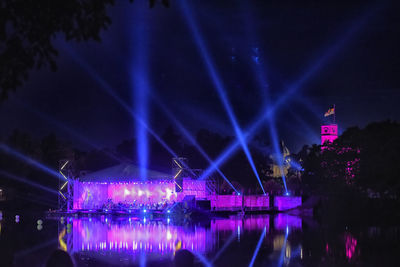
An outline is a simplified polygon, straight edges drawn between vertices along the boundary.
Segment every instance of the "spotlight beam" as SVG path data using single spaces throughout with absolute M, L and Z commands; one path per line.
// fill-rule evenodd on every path
M 254 174 L 255 175 L 264 194 L 266 194 L 258 173 L 253 159 L 250 152 L 245 139 L 243 138 L 243 134 L 237 121 L 233 110 L 230 104 L 220 77 L 216 69 L 208 51 L 201 35 L 199 29 L 190 13 L 189 6 L 182 0 L 183 12 L 188 22 L 189 26 L 192 31 L 198 48 L 206 64 L 207 69 L 215 88 L 216 88 L 219 96 L 227 113 L 235 132 L 237 138 L 248 160 Z
M 289 228 L 290 227 L 286 226 L 286 229 L 284 241 L 281 249 L 279 261 L 278 266 L 281 267 L 283 264 L 284 257 L 284 253 L 286 248 L 287 241 L 289 233 Z
M 0 170 L 0 175 L 4 176 L 3 177 L 11 179 L 31 186 L 48 192 L 58 195 L 58 193 L 57 191 L 50 188 L 34 182 L 28 180 L 19 176 L 17 176 L 15 175 L 2 170 Z
M 196 141 L 195 139 L 183 125 L 183 124 L 179 122 L 169 109 L 154 95 L 153 94 L 153 99 L 155 100 L 158 105 L 172 122 L 178 127 L 181 132 L 192 145 L 194 145 L 203 157 L 207 160 L 210 165 L 214 164 L 212 160 L 204 150 Z M 231 187 L 236 193 L 240 193 L 239 192 L 232 184 L 229 180 L 216 165 L 215 169 L 221 176 Z M 179 163 L 174 160 L 176 164 L 180 167 L 182 167 L 178 164 Z
M 148 120 L 147 111 L 147 92 L 148 88 L 147 80 L 144 76 L 143 71 L 137 70 L 133 73 L 134 79 L 134 84 L 135 106 L 135 110 L 136 114 L 147 124 Z M 139 165 L 140 169 L 141 179 L 147 180 L 147 175 L 148 153 L 148 146 L 147 133 L 145 128 L 142 123 L 136 123 L 137 148 L 137 156 L 139 161 Z
M 236 234 L 237 233 L 233 232 L 230 237 L 224 244 L 223 246 L 217 253 L 213 258 L 211 261 L 211 263 L 214 263 L 226 249 L 232 242 L 234 239 L 236 235 Z
M 134 97 L 133 101 L 135 113 L 142 119 L 145 124 L 149 124 L 148 117 L 148 92 L 151 90 L 149 82 L 148 69 L 148 53 L 147 48 L 149 41 L 145 26 L 147 25 L 147 16 L 143 16 L 139 21 L 135 21 L 132 37 L 130 47 L 132 47 L 132 58 L 131 60 L 133 63 L 131 67 L 131 87 L 133 91 L 132 97 Z M 148 143 L 148 137 L 146 129 L 142 123 L 136 123 L 135 127 L 137 140 L 136 148 L 140 174 L 142 180 L 147 180 L 147 171 L 149 154 Z M 132 14 L 136 17 L 140 16 L 136 9 Z M 140 39 L 140 42 L 135 41 Z
M 251 260 L 249 264 L 249 267 L 252 267 L 253 266 L 258 253 L 260 248 L 262 244 L 262 242 L 266 234 L 266 227 L 264 227 L 264 229 L 257 244 L 256 248 L 254 252 Z
M 285 193 L 287 196 L 288 192 L 286 182 L 286 178 L 284 172 L 283 165 L 282 152 L 280 148 L 280 144 L 277 130 L 275 120 L 273 116 L 267 119 L 268 126 L 270 133 L 270 140 L 273 145 L 273 149 L 276 156 L 276 160 L 280 170 L 282 180 L 284 185 Z M 269 107 L 270 103 L 270 95 L 268 91 L 268 83 L 265 75 L 262 69 L 262 61 L 257 61 L 250 65 L 253 67 L 253 71 L 257 74 L 257 78 L 261 95 L 264 96 L 264 105 Z
M 43 164 L 38 162 L 27 156 L 26 156 L 19 152 L 4 144 L 0 144 L 0 151 L 2 151 L 36 168 L 50 175 L 62 180 L 65 180 L 63 176 Z
M 288 193 L 285 174 L 284 173 L 283 165 L 282 152 L 280 148 L 280 144 L 275 121 L 273 117 L 274 116 L 272 116 L 267 119 L 267 121 L 270 133 L 270 138 L 271 142 L 273 145 L 273 149 L 276 156 L 276 160 L 280 170 L 282 180 L 284 185 L 285 192 L 286 196 Z M 254 71 L 258 74 L 257 76 L 261 94 L 265 96 L 265 106 L 271 105 L 270 104 L 269 94 L 266 88 L 265 92 L 263 89 L 267 84 L 267 82 L 266 78 L 261 69 L 261 63 L 254 63 L 256 64 L 252 64 Z
M 71 136 L 88 145 L 94 149 L 101 150 L 103 149 L 99 146 L 93 143 L 86 137 L 82 135 L 70 128 L 64 124 L 56 120 L 47 114 L 38 110 L 31 106 L 26 103 L 23 103 L 21 100 L 20 104 L 26 108 L 30 110 L 28 111 L 35 113 L 37 116 L 51 124 L 55 124 L 54 125 L 70 135 Z M 122 160 L 111 153 L 106 151 L 102 151 L 106 154 L 115 160 L 119 162 Z
M 132 110 L 115 92 L 109 84 L 102 78 L 85 62 L 76 55 L 70 48 L 66 48 L 66 50 L 71 56 L 81 67 L 85 69 L 90 76 L 97 82 L 99 83 L 101 89 L 113 98 L 125 110 L 140 124 L 155 138 L 157 142 L 161 144 L 172 156 L 177 158 L 178 156 L 144 121 L 134 112 Z M 184 164 L 186 169 L 187 167 L 193 176 L 196 176 L 196 174 Z
M 26 256 L 40 249 L 42 249 L 46 247 L 50 247 L 51 246 L 54 250 L 53 245 L 57 244 L 58 240 L 58 238 L 53 238 L 51 239 L 45 241 L 47 242 L 43 242 L 33 247 L 23 250 L 19 251 L 15 253 L 15 257 L 17 260 Z
M 269 124 L 271 139 L 276 156 L 276 158 L 279 168 L 282 178 L 283 183 L 284 185 L 285 193 L 288 194 L 288 191 L 286 182 L 286 178 L 284 173 L 283 164 L 283 157 L 281 149 L 275 123 L 273 118 L 269 118 L 268 122 Z
M 211 267 L 213 266 L 212 263 L 211 263 L 201 254 L 195 251 L 193 251 L 193 252 L 200 261 L 207 267 Z
M 342 48 L 355 34 L 368 19 L 372 15 L 368 11 L 364 16 L 359 19 L 345 32 L 344 36 L 335 43 L 313 64 L 306 70 L 300 78 L 289 86 L 282 96 L 281 96 L 269 107 L 265 108 L 261 114 L 257 118 L 244 132 L 244 138 L 245 140 L 255 134 L 256 130 L 262 126 L 264 120 L 269 118 L 285 103 L 292 98 L 295 93 L 325 65 L 331 60 L 333 56 L 339 52 Z M 214 166 L 219 166 L 229 158 L 233 152 L 235 152 L 240 144 L 238 140 L 235 140 L 232 144 L 227 147 L 224 152 L 222 152 L 214 162 L 216 164 L 209 167 L 202 175 L 199 179 L 203 179 L 211 174 L 214 170 Z
M 49 200 L 44 200 L 35 196 L 25 197 L 21 195 L 16 195 L 16 199 L 17 198 L 30 202 L 47 206 L 53 207 L 57 207 L 57 203 L 53 201 Z

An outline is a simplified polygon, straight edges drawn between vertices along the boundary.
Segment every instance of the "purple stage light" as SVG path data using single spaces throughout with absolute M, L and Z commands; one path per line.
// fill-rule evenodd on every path
M 190 230 L 182 226 L 167 225 L 157 222 L 151 222 L 144 224 L 139 221 L 117 223 L 106 224 L 96 220 L 89 221 L 84 219 L 77 219 L 73 221 L 73 252 L 88 251 L 114 251 L 116 252 L 123 251 L 133 255 L 141 255 L 139 253 L 154 254 L 165 257 L 170 257 L 175 251 L 177 242 L 181 244 L 181 249 L 189 249 L 193 251 L 204 252 L 212 251 L 216 241 L 213 237 L 210 231 L 204 228 L 194 228 Z
M 211 223 L 211 230 L 214 231 L 237 231 L 238 228 L 248 231 L 253 231 L 260 230 L 266 227 L 267 231 L 268 232 L 269 232 L 270 224 L 270 217 L 265 215 L 261 216 L 256 216 L 248 217 L 247 216 L 245 220 L 235 220 L 231 218 L 229 219 L 223 219 L 213 220 Z
M 241 210 L 243 206 L 251 210 L 264 210 L 268 209 L 269 205 L 269 195 L 247 195 L 243 196 L 234 194 L 236 195 L 211 195 L 207 197 L 211 202 L 211 210 Z
M 302 227 L 302 221 L 300 217 L 295 216 L 283 213 L 278 213 L 274 218 L 274 223 L 275 229 L 280 230 L 286 230 L 288 227 L 296 229 L 301 229 Z
M 292 209 L 298 207 L 302 205 L 302 198 L 293 196 L 292 197 L 288 196 L 276 196 L 274 199 L 274 206 L 276 209 L 280 211 Z
M 74 182 L 74 201 L 73 205 L 74 209 L 102 208 L 110 199 L 113 203 L 127 203 L 148 204 L 152 204 L 167 201 L 171 202 L 179 199 L 176 191 L 175 193 L 175 183 L 171 179 L 166 181 L 162 181 L 151 183 L 84 183 L 77 181 Z

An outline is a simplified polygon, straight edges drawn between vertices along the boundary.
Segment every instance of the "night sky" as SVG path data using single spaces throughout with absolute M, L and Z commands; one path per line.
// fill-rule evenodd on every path
M 304 83 L 275 113 L 278 133 L 292 151 L 297 151 L 305 144 L 319 143 L 319 132 L 324 112 L 335 103 L 340 132 L 351 126 L 362 127 L 371 122 L 389 119 L 398 121 L 400 117 L 400 28 L 399 3 L 385 1 L 190 1 L 191 18 L 195 21 L 216 69 L 220 77 L 241 127 L 246 128 L 261 112 L 267 103 L 274 103 L 295 82 L 302 79 L 309 69 L 321 62 Z M 193 134 L 202 127 L 228 136 L 235 134 L 216 90 L 179 2 L 171 0 L 171 8 L 166 8 L 160 4 L 149 10 L 146 0 L 132 3 L 117 0 L 117 5 L 108 9 L 113 24 L 102 34 L 102 42 L 67 43 L 61 34 L 54 40 L 60 55 L 57 59 L 58 71 L 52 72 L 48 69 L 31 72 L 29 80 L 0 105 L 1 137 L 5 137 L 16 128 L 29 132 L 39 137 L 52 132 L 78 145 L 88 145 L 69 132 L 67 128 L 77 133 L 98 147 L 113 146 L 124 140 L 135 136 L 135 122 L 125 109 L 106 92 L 99 81 L 108 84 L 121 99 L 134 109 L 136 87 L 132 77 L 133 71 L 143 73 L 152 94 L 156 95 Z M 148 98 L 149 124 L 160 135 L 170 123 L 153 100 Z M 259 134 L 269 140 L 267 122 Z M 267 83 L 260 85 L 257 76 L 261 74 Z

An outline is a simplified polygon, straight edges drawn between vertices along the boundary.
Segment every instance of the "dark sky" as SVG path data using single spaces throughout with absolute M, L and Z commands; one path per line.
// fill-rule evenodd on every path
M 334 103 L 337 108 L 337 120 L 340 131 L 351 126 L 364 126 L 370 122 L 388 119 L 399 120 L 400 80 L 400 26 L 399 5 L 394 1 L 189 1 L 193 18 L 199 27 L 199 31 L 221 79 L 240 125 L 245 129 L 263 109 L 269 94 L 272 104 L 283 95 L 290 85 L 303 78 L 309 69 L 320 63 L 297 91 L 280 106 L 275 116 L 279 137 L 287 143 L 290 150 L 297 151 L 302 145 L 319 142 L 319 127 L 323 119 L 323 113 Z M 192 132 L 204 127 L 222 134 L 234 134 L 232 126 L 215 89 L 189 26 L 177 1 L 171 0 L 171 8 L 165 8 L 159 4 L 151 10 L 142 0 L 131 4 L 126 1 L 117 1 L 117 5 L 108 9 L 113 25 L 102 33 L 102 43 L 65 43 L 61 35 L 54 41 L 59 52 L 57 73 L 46 69 L 31 73 L 29 81 L 0 106 L 1 136 L 6 136 L 16 127 L 40 136 L 53 132 L 80 145 L 86 144 L 69 133 L 67 127 L 99 147 L 112 146 L 135 135 L 135 121 L 101 86 L 99 79 L 106 82 L 127 105 L 134 107 L 135 88 L 131 74 L 141 66 L 153 94 L 158 96 Z M 169 122 L 153 101 L 149 100 L 149 125 L 160 134 Z M 266 84 L 260 86 L 257 78 L 260 73 L 265 77 Z M 260 133 L 268 139 L 267 123 Z M 94 70 L 89 75 L 85 63 Z

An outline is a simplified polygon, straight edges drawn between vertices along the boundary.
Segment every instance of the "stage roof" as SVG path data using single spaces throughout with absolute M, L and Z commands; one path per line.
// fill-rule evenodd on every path
M 128 163 L 124 163 L 104 169 L 94 172 L 86 174 L 78 178 L 80 181 L 89 182 L 102 182 L 137 181 L 141 181 L 140 172 L 140 168 L 134 164 Z M 172 175 L 152 170 L 147 170 L 147 180 L 171 179 Z

